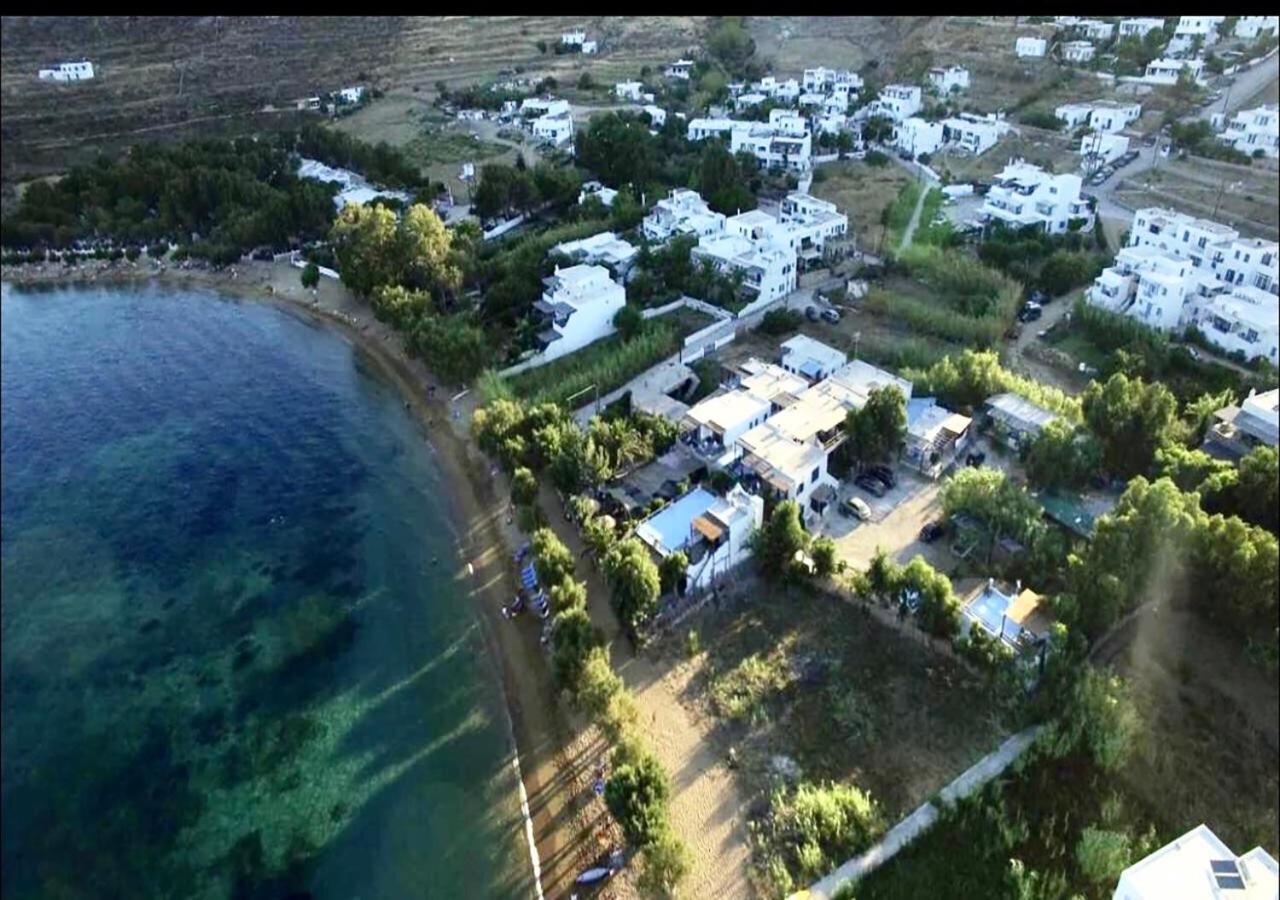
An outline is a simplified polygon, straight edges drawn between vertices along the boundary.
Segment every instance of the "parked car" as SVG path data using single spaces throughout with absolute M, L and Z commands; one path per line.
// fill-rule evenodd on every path
M 886 465 L 874 465 L 866 468 L 866 473 L 869 474 L 883 482 L 886 486 L 891 488 L 896 486 L 897 482 L 897 477 L 891 468 Z
M 1042 316 L 1043 308 L 1038 304 L 1028 302 L 1018 314 L 1018 321 L 1025 323 L 1037 320 Z
M 1045 292 L 1041 290 L 1033 290 L 1029 297 L 1029 303 L 1034 304 L 1042 304 L 1051 300 L 1051 297 Z
M 849 497 L 841 504 L 840 509 L 842 515 L 859 519 L 865 521 L 871 521 L 871 511 L 868 505 L 862 499 L 855 497 Z
M 1102 171 L 1099 171 L 1090 178 L 1088 184 L 1095 186 L 1100 186 L 1105 183 L 1108 177 L 1106 173 Z
M 854 483 L 860 488 L 878 498 L 883 497 L 886 492 L 885 488 L 881 481 L 865 473 L 858 476 L 854 479 Z
M 821 318 L 826 321 L 833 324 L 840 322 L 840 313 L 836 310 L 832 308 L 827 308 L 822 310 L 821 314 Z
M 806 318 L 811 322 L 815 322 L 819 321 L 819 313 L 816 307 L 812 306 L 808 306 L 805 311 Z
M 970 452 L 966 458 L 966 464 L 971 467 L 979 467 L 985 462 L 986 456 L 985 451 L 977 451 L 975 452 Z
M 940 522 L 928 522 L 920 531 L 919 538 L 923 543 L 932 543 L 945 535 L 946 531 L 945 526 Z

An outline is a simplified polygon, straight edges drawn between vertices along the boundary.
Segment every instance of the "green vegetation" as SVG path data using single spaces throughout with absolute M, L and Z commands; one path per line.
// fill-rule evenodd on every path
M 757 724 L 768 719 L 768 702 L 788 689 L 794 680 L 785 658 L 778 654 L 771 654 L 769 658 L 757 653 L 743 659 L 733 669 L 718 676 L 712 685 L 711 700 L 719 714 L 730 719 Z
M 693 296 L 723 308 L 736 311 L 742 308 L 746 302 L 742 297 L 743 274 L 739 271 L 728 274 L 720 274 L 709 260 L 695 261 L 691 254 L 698 240 L 691 236 L 682 235 L 673 238 L 658 249 L 652 249 L 647 242 L 643 242 L 635 263 L 635 270 L 626 287 L 628 302 L 643 307 L 660 306 L 686 295 Z
M 800 579 L 806 571 L 798 557 L 808 549 L 811 537 L 803 527 L 799 503 L 793 500 L 784 500 L 775 506 L 765 525 L 751 536 L 752 549 L 761 570 L 767 578 L 788 582 Z
M 922 188 L 918 181 L 913 180 L 904 186 L 892 204 L 884 212 L 884 223 L 887 233 L 886 244 L 891 252 L 896 252 L 902 241 L 906 229 L 909 224 Z M 869 154 L 866 161 L 868 165 L 874 165 Z
M 678 351 L 681 341 L 677 330 L 669 324 L 650 320 L 637 336 L 627 341 L 616 335 L 542 366 L 515 375 L 509 381 L 516 395 L 536 403 L 561 403 L 573 395 L 582 393 L 577 402 L 586 403 L 591 398 L 584 392 L 594 387 L 601 396 L 617 388 L 663 359 Z
M 916 392 L 923 396 L 934 395 L 945 405 L 958 410 L 973 410 L 994 394 L 1012 392 L 1074 421 L 1080 421 L 1082 416 L 1079 400 L 1056 389 L 1016 374 L 1002 367 L 995 352 L 966 350 L 957 355 L 947 356 L 926 370 L 906 370 L 902 374 L 914 383 Z
M 546 162 L 541 162 L 531 170 L 524 167 L 519 157 L 515 166 L 495 163 L 486 164 L 480 167 L 480 176 L 471 202 L 476 215 L 484 219 L 512 213 L 528 213 L 545 205 L 560 213 L 577 201 L 582 181 L 574 170 L 555 166 Z
M 1102 451 L 1096 439 L 1088 429 L 1061 419 L 1055 419 L 1046 425 L 1027 448 L 1023 460 L 1028 480 L 1035 486 L 1053 489 L 1077 489 L 1083 487 L 1091 475 L 1101 469 Z
M 905 444 L 906 430 L 906 398 L 896 386 L 886 386 L 872 390 L 864 407 L 848 411 L 844 426 L 848 438 L 841 449 L 850 460 L 860 466 L 888 461 L 894 458 Z
M 1220 160 L 1241 165 L 1251 165 L 1252 161 L 1250 155 L 1216 139 L 1215 134 L 1209 122 L 1204 120 L 1197 120 L 1192 122 L 1176 122 L 1171 125 L 1170 137 L 1174 147 L 1198 156 Z
M 1156 448 L 1170 440 L 1175 423 L 1178 403 L 1172 393 L 1161 384 L 1148 384 L 1139 379 L 1131 379 L 1118 372 L 1104 383 L 1091 382 L 1081 398 L 1085 423 L 1097 438 L 1102 450 L 1104 463 L 1110 471 L 1123 476 L 1131 476 L 1148 471 L 1154 458 Z
M 1041 230 L 1032 228 L 1012 229 L 999 225 L 992 229 L 978 249 L 979 258 L 985 263 L 1034 288 L 1038 288 L 1052 297 L 1061 295 L 1076 287 L 1091 283 L 1109 261 L 1107 255 L 1093 249 L 1095 238 L 1080 231 L 1073 231 L 1060 235 L 1047 235 Z

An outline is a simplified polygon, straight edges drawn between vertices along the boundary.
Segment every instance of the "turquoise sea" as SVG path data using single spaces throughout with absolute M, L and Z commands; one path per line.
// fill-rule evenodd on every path
M 3 897 L 375 898 L 528 896 L 531 878 L 501 691 L 467 592 L 441 477 L 429 445 L 400 398 L 351 344 L 329 330 L 266 304 L 173 287 L 25 289 L 5 284 L 0 298 L 2 493 L 2 713 Z

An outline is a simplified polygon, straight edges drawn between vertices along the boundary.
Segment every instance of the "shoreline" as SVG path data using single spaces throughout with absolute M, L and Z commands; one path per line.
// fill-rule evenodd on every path
M 371 310 L 333 280 L 323 278 L 315 294 L 301 287 L 299 270 L 285 263 L 252 261 L 226 270 L 161 268 L 146 260 L 135 263 L 92 261 L 69 267 L 58 263 L 0 268 L 0 279 L 25 288 L 45 286 L 154 284 L 206 288 L 240 299 L 268 302 L 278 309 L 339 332 L 398 390 L 451 488 L 445 490 L 458 549 L 458 580 L 466 583 L 492 663 L 500 668 L 497 680 L 512 745 L 510 764 L 516 768 L 525 841 L 529 849 L 534 897 L 558 894 L 576 872 L 565 870 L 549 884 L 543 885 L 545 860 L 570 858 L 581 830 L 573 783 L 559 775 L 566 761 L 559 759 L 581 734 L 562 709 L 537 635 L 524 623 L 513 626 L 499 612 L 516 587 L 508 564 L 516 547 L 501 525 L 506 499 L 475 447 L 466 440 L 463 412 L 450 402 L 447 389 L 418 361 L 409 357 L 398 334 L 372 316 Z M 536 798 L 537 812 L 531 813 L 530 797 Z

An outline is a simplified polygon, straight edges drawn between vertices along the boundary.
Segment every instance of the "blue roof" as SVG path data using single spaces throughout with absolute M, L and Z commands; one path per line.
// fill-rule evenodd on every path
M 800 366 L 800 373 L 810 378 L 818 378 L 821 374 L 821 368 L 819 362 L 812 360 L 808 360 Z
M 912 425 L 929 409 L 936 405 L 934 398 L 930 397 L 920 397 L 907 400 L 906 407 L 906 413 L 908 428 Z
M 664 555 L 681 549 L 689 543 L 693 519 L 705 513 L 718 499 L 715 495 L 701 488 L 696 488 L 678 499 L 639 525 L 636 531 L 637 536 Z

